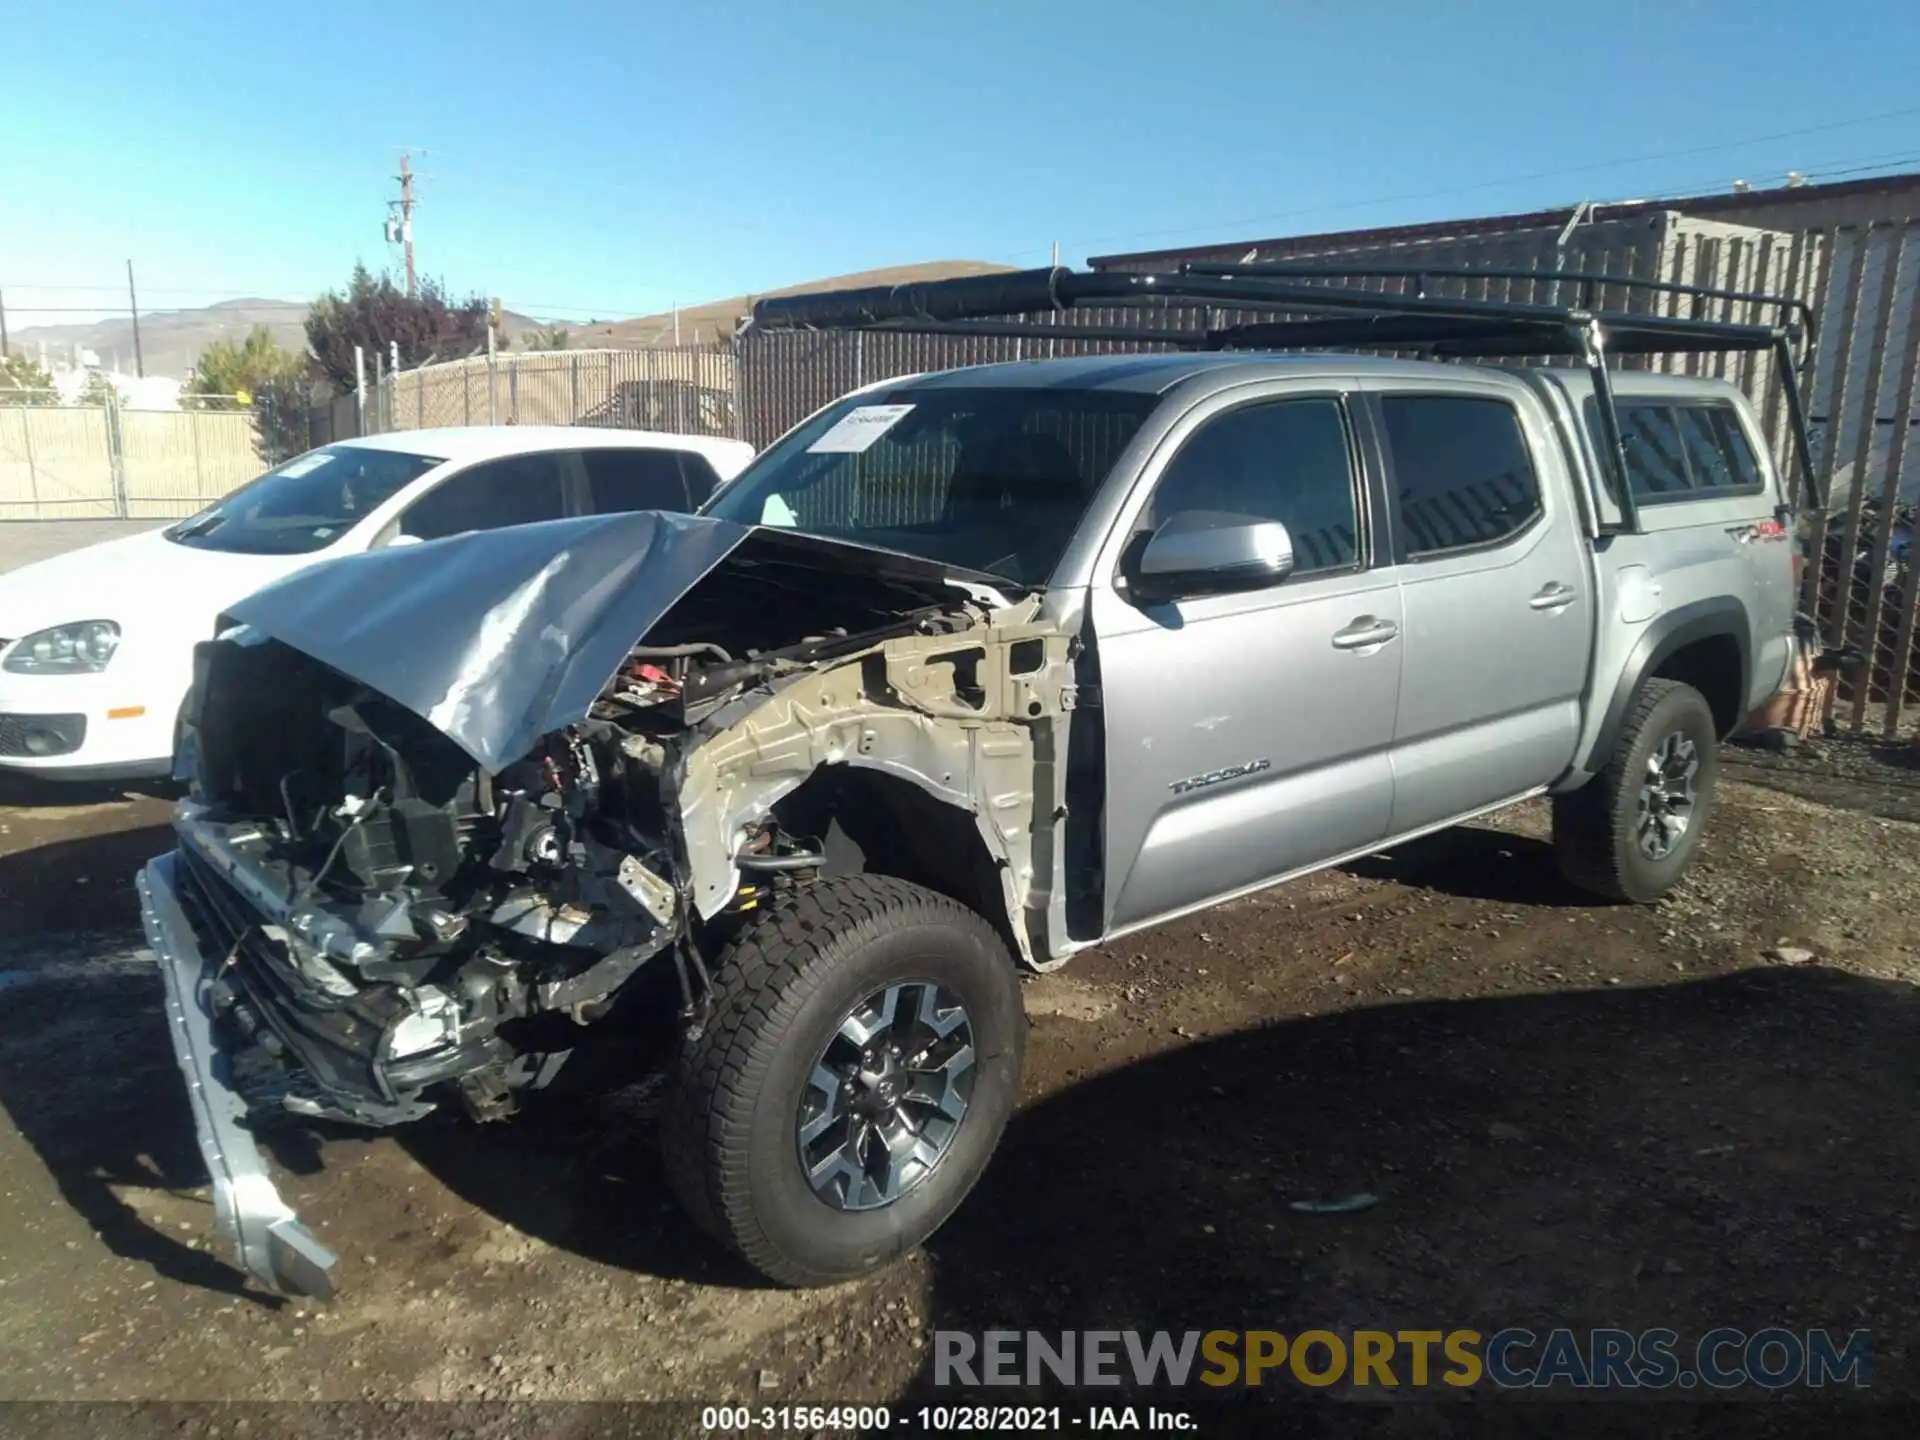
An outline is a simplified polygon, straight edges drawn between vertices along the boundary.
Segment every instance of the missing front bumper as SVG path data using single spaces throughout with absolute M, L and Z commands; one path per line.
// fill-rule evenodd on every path
M 312 1234 L 280 1196 L 246 1121 L 248 1104 L 232 1086 L 229 1058 L 216 1040 L 206 990 L 210 969 L 176 896 L 176 855 L 169 853 L 150 861 L 137 878 L 146 935 L 163 976 L 168 1026 L 193 1111 L 198 1144 L 210 1173 L 218 1228 L 234 1248 L 235 1263 L 266 1286 L 286 1295 L 328 1298 L 334 1293 L 332 1270 L 338 1258 Z

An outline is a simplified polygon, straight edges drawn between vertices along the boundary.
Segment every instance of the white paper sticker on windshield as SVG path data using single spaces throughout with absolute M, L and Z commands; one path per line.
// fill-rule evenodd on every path
M 782 496 L 776 493 L 768 496 L 763 505 L 759 525 L 776 528 L 794 528 L 798 521 L 791 507 Z
M 283 477 L 298 478 L 324 465 L 332 457 L 328 451 L 316 450 L 287 463 L 277 473 Z
M 915 407 L 911 404 L 860 405 L 845 415 L 808 447 L 809 453 L 860 453 L 869 448 L 883 435 Z

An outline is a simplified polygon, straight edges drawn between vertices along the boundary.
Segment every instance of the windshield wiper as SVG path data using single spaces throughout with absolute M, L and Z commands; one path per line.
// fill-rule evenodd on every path
M 187 520 L 169 532 L 170 538 L 181 540 L 195 538 L 208 533 L 226 521 L 227 517 L 224 512 L 216 511 L 195 520 Z

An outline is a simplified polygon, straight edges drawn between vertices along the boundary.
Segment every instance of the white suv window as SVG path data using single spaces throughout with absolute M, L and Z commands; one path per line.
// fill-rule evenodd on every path
M 703 503 L 717 486 L 717 478 L 705 458 L 695 453 L 656 447 L 589 449 L 580 452 L 587 478 L 590 513 L 603 514 L 643 510 L 688 511 Z
M 535 453 L 484 462 L 453 475 L 409 506 L 400 519 L 400 532 L 426 541 L 468 532 L 562 518 L 564 511 L 561 453 Z

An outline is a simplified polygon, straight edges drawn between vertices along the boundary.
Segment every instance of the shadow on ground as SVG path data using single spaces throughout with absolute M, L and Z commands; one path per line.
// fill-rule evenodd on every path
M 1472 826 L 1456 826 L 1340 866 L 1346 873 L 1365 878 L 1394 881 L 1413 889 L 1428 889 L 1459 897 L 1510 905 L 1534 905 L 1564 908 L 1587 908 L 1613 904 L 1571 884 L 1562 877 L 1552 845 L 1532 837 Z
M 168 847 L 167 827 L 153 826 L 56 842 L 0 857 L 0 967 L 9 979 L 0 1009 L 0 1105 L 54 1178 L 64 1198 L 115 1254 L 150 1264 L 158 1274 L 187 1284 L 240 1294 L 243 1288 L 237 1271 L 155 1227 L 115 1193 L 115 1189 L 186 1191 L 206 1184 L 186 1097 L 162 1018 L 159 976 L 143 953 L 132 877 L 140 864 Z M 0 1223 L 31 1228 L 42 1217 L 6 1214 L 0 1200 Z
M 1814 738 L 1785 752 L 1750 743 L 1732 743 L 1722 749 L 1722 778 L 1749 783 L 1825 804 L 1910 823 L 1920 823 L 1920 753 L 1905 739 L 1841 733 Z
M 141 925 L 134 878 L 146 861 L 172 847 L 171 831 L 164 823 L 65 839 L 0 855 L 0 946 L 9 949 L 28 943 L 43 947 L 57 945 L 62 934 L 120 931 L 137 936 Z M 0 950 L 0 969 L 12 963 Z
M 468 1203 L 524 1233 L 599 1264 L 643 1274 L 738 1289 L 768 1289 L 766 1280 L 698 1231 L 671 1196 L 658 1153 L 655 1126 L 644 1105 L 628 1092 L 571 1103 L 555 1099 L 538 1100 L 512 1124 L 477 1126 L 458 1116 L 395 1133 L 413 1159 Z
M 175 799 L 185 792 L 183 787 L 170 779 L 162 778 L 113 781 L 73 781 L 57 782 L 38 779 L 19 771 L 0 771 L 0 807 L 19 807 L 39 809 L 71 809 L 115 803 L 131 799 Z
M 1920 1267 L 1914 1231 L 1920 1152 L 1913 1124 L 1920 1003 L 1910 988 L 1821 969 L 1759 971 L 1667 988 L 1380 1006 L 1262 1027 L 1137 1064 L 1039 1102 L 1016 1117 L 994 1166 L 957 1218 L 932 1240 L 934 1328 L 967 1330 L 1441 1329 L 1668 1326 L 1693 1339 L 1712 1326 L 1871 1329 L 1877 1338 L 1872 1396 L 1910 1401 Z M 1463 1426 L 1523 1433 L 1645 1433 L 1654 1415 L 1643 1407 L 1587 1406 L 1547 1418 L 1535 1405 L 1482 1393 L 1454 1405 L 1298 1404 L 1309 1391 L 1286 1379 L 1224 1402 L 1203 1387 L 1158 1396 L 1201 1408 L 1288 1405 L 1290 1428 L 1309 1433 L 1444 1434 Z M 1670 1407 L 1660 1417 L 1709 1433 L 1807 1420 L 1808 1406 Z M 1360 1193 L 1380 1198 L 1361 1214 L 1302 1215 L 1289 1203 Z M 924 1372 L 894 1409 L 954 1400 Z M 1045 1395 L 1049 1403 L 1148 1399 L 1110 1392 Z M 1324 1393 L 1355 1402 L 1389 1398 L 1340 1385 Z M 976 1391 L 965 1398 L 1020 1399 L 1021 1391 Z

